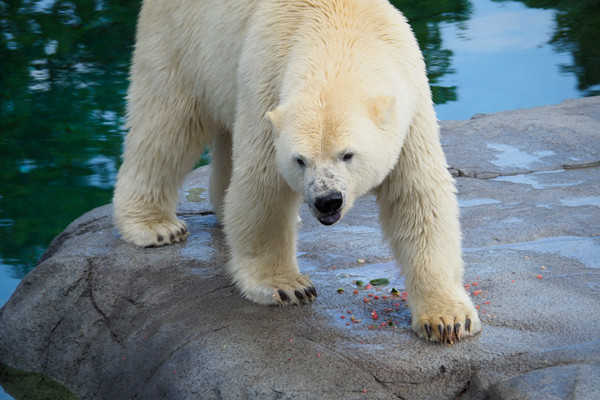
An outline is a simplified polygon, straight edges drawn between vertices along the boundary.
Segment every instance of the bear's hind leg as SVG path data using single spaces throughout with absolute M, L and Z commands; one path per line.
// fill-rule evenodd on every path
M 193 167 L 203 148 L 206 126 L 201 125 L 195 99 L 183 97 L 172 101 L 161 101 L 160 96 L 136 97 L 135 89 L 130 95 L 129 122 L 130 130 L 126 138 L 123 162 L 118 175 L 113 201 L 114 205 L 114 221 L 124 240 L 144 247 L 166 245 L 184 240 L 188 235 L 186 223 L 177 219 L 175 212 L 178 199 L 177 191 L 186 175 Z
M 215 135 L 210 153 L 211 161 L 211 172 L 209 188 L 209 198 L 219 222 L 223 223 L 223 212 L 224 208 L 225 194 L 231 180 L 232 168 L 232 143 L 231 134 L 227 129 Z

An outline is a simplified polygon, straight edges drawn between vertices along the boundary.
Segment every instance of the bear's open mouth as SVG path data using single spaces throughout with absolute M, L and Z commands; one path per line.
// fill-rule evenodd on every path
M 338 221 L 341 217 L 341 212 L 338 211 L 331 214 L 323 215 L 325 216 L 318 217 L 319 222 L 320 222 L 324 225 L 331 225 Z

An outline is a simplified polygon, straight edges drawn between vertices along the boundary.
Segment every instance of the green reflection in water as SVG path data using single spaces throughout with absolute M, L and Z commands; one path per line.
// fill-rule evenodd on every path
M 97 2 L 88 0 L 45 2 L 51 4 L 48 9 L 41 8 L 36 1 L 0 1 L 2 35 L 0 41 L 0 158 L 0 255 L 4 263 L 14 265 L 14 276 L 21 277 L 30 270 L 52 238 L 77 216 L 110 200 L 122 145 L 124 105 L 128 69 L 139 2 L 130 0 Z
M 600 94 L 600 0 L 492 0 L 498 2 L 518 1 L 530 8 L 553 9 L 558 11 L 555 18 L 556 27 L 550 42 L 558 52 L 572 53 L 573 60 L 571 64 L 561 66 L 562 72 L 571 73 L 576 76 L 578 84 L 578 90 L 582 92 L 583 96 L 595 96 Z
M 52 380 L 40 374 L 27 372 L 11 368 L 4 365 L 0 364 L 0 380 L 5 391 L 16 399 L 31 400 L 77 400 L 77 397 L 72 394 L 63 386 Z
M 467 20 L 471 14 L 472 5 L 470 0 L 425 0 L 421 1 L 401 0 L 390 1 L 395 6 L 402 11 L 410 23 L 424 56 L 427 66 L 427 72 L 435 104 L 440 104 L 457 100 L 456 86 L 441 86 L 438 81 L 442 76 L 453 72 L 451 67 L 452 51 L 443 48 L 440 24 L 445 23 L 459 23 Z

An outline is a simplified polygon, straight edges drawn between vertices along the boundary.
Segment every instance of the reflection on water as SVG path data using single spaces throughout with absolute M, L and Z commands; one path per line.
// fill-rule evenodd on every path
M 439 84 L 440 78 L 446 74 L 453 72 L 451 65 L 452 59 L 452 51 L 443 47 L 441 28 L 443 23 L 459 24 L 467 20 L 471 14 L 472 6 L 471 1 L 465 0 L 423 1 L 398 0 L 390 2 L 401 10 L 409 21 L 421 48 L 427 64 L 427 71 L 435 103 L 440 104 L 457 100 L 456 86 L 443 86 Z
M 13 399 L 7 393 L 19 400 L 40 400 L 44 399 L 59 400 L 77 400 L 77 398 L 61 385 L 40 374 L 27 372 L 11 368 L 0 363 L 0 381 L 3 387 L 0 387 L 0 400 Z
M 600 47 L 597 42 L 600 37 L 600 1 L 594 0 L 565 1 L 560 0 L 519 0 L 528 7 L 540 9 L 553 9 L 557 10 L 554 29 L 550 42 L 557 51 L 569 53 L 572 57 L 571 63 L 560 66 L 563 72 L 572 73 L 577 77 L 578 88 L 584 96 L 600 95 Z M 493 0 L 500 2 L 507 2 L 511 0 Z
M 2 36 L 0 40 L 1 89 L 0 114 L 0 218 L 3 222 L 0 227 L 0 263 L 12 265 L 14 276 L 21 277 L 30 270 L 52 238 L 77 216 L 94 207 L 107 203 L 110 199 L 121 148 L 123 129 L 123 98 L 126 91 L 128 67 L 138 5 L 133 1 L 0 1 Z
M 597 61 L 600 52 L 594 44 L 600 33 L 600 4 L 598 0 L 575 2 L 543 1 L 500 1 L 480 0 L 473 1 L 469 19 L 461 24 L 442 24 L 443 46 L 452 51 L 452 71 L 442 76 L 437 83 L 443 86 L 456 85 L 456 101 L 437 105 L 439 119 L 468 119 L 475 113 L 488 113 L 511 109 L 558 103 L 567 98 L 600 94 L 600 81 Z M 585 62 L 577 61 L 577 54 L 585 54 Z
M 124 97 L 139 0 L 46 0 L 42 1 L 0 0 L 0 248 L 0 272 L 19 279 L 31 269 L 52 238 L 75 218 L 92 208 L 109 202 L 118 165 L 124 131 Z M 577 95 L 600 94 L 600 46 L 596 46 L 600 33 L 600 0 L 569 2 L 554 0 L 493 1 L 445 0 L 412 1 L 397 0 L 391 2 L 404 11 L 414 30 L 424 54 L 436 103 L 440 106 L 462 105 L 468 97 L 462 90 L 471 81 L 479 81 L 477 90 L 492 100 L 496 93 L 487 90 L 486 81 L 494 81 L 491 70 L 470 71 L 467 81 L 456 80 L 463 67 L 460 49 L 452 50 L 453 39 L 444 36 L 449 27 L 467 36 L 459 38 L 461 49 L 480 42 L 469 36 L 473 16 L 486 7 L 526 6 L 552 17 L 545 41 L 556 52 L 564 52 L 571 57 L 550 80 L 550 85 L 566 76 L 577 81 Z M 468 108 L 462 111 L 471 115 L 481 110 Z M 476 106 L 482 109 L 487 105 L 479 101 Z M 503 29 L 503 24 L 489 28 Z

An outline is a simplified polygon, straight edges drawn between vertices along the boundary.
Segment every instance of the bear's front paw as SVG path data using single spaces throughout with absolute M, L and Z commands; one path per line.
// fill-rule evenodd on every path
M 249 282 L 239 282 L 238 286 L 245 297 L 259 304 L 275 305 L 306 304 L 312 303 L 317 298 L 317 292 L 309 277 L 301 274 L 292 274 L 294 275 L 275 276 L 260 280 L 252 280 Z
M 412 329 L 421 337 L 431 341 L 449 344 L 459 341 L 466 337 L 474 335 L 481 330 L 481 323 L 477 312 L 468 298 L 464 299 L 445 299 L 441 298 L 437 301 L 431 301 L 421 302 L 416 308 L 423 311 L 413 312 L 412 323 Z
M 185 222 L 178 220 L 172 221 L 163 221 L 144 224 L 138 223 L 131 224 L 120 229 L 123 240 L 142 247 L 155 247 L 167 245 L 185 240 L 189 234 Z

